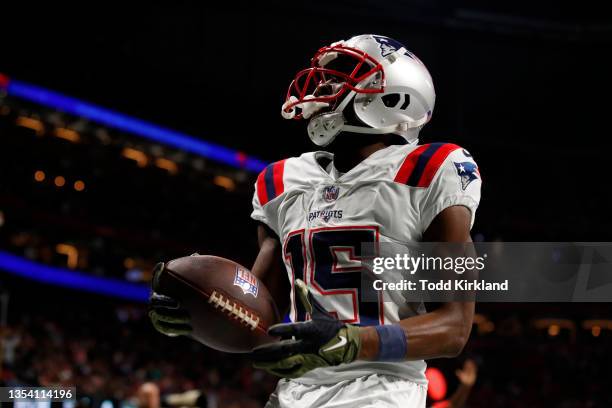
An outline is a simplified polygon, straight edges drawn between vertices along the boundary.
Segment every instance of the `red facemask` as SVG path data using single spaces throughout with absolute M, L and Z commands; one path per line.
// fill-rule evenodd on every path
M 378 61 L 368 54 L 361 50 L 339 44 L 321 48 L 313 57 L 309 68 L 299 71 L 288 89 L 283 109 L 286 118 L 300 119 L 308 118 L 310 114 L 304 115 L 305 104 L 318 103 L 318 108 L 327 107 L 333 110 L 344 95 L 350 91 L 365 94 L 380 93 L 384 92 L 385 82 L 384 69 Z M 380 72 L 380 79 L 372 83 L 376 87 L 359 88 L 358 83 Z M 294 112 L 296 108 L 301 108 L 299 113 Z

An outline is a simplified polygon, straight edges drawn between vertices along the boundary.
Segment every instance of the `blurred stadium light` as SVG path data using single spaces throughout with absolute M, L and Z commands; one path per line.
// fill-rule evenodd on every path
M 19 98 L 91 120 L 109 127 L 134 134 L 167 145 L 180 149 L 223 163 L 239 168 L 257 172 L 261 171 L 268 164 L 258 159 L 247 155 L 245 153 L 202 140 L 184 133 L 165 128 L 149 122 L 86 102 L 28 83 L 12 79 L 0 72 L 0 88 L 5 89 L 8 95 Z M 31 120 L 23 125 L 36 126 L 36 131 L 42 131 Z M 76 137 L 71 133 L 70 138 Z
M 80 290 L 137 301 L 147 301 L 150 289 L 148 285 L 136 284 L 117 279 L 96 277 L 89 274 L 78 272 L 63 268 L 53 267 L 34 262 L 19 256 L 14 255 L 0 250 L 0 269 L 18 276 L 43 283 L 57 285 Z

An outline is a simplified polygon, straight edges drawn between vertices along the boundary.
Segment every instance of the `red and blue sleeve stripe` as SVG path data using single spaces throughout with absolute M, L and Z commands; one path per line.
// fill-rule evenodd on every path
M 408 154 L 395 177 L 394 181 L 414 187 L 428 187 L 431 183 L 441 165 L 451 152 L 460 148 L 459 146 L 449 143 L 434 143 L 420 146 Z
M 283 179 L 284 173 L 285 159 L 268 165 L 258 176 L 256 187 L 259 201 L 262 206 L 280 195 L 284 192 L 284 183 Z

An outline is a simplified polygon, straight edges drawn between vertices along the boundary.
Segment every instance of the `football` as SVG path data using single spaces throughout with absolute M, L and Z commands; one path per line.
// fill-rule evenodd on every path
M 191 337 L 200 342 L 219 351 L 234 353 L 248 352 L 255 346 L 275 341 L 272 337 L 268 336 L 267 329 L 272 325 L 279 322 L 279 314 L 276 305 L 269 292 L 259 279 L 246 268 L 228 259 L 207 255 L 192 255 L 167 262 L 159 278 L 168 295 L 177 299 L 190 314 L 193 330 Z

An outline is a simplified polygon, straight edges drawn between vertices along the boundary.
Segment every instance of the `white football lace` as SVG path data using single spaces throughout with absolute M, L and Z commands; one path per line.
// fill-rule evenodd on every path
M 208 303 L 212 304 L 215 309 L 219 309 L 233 319 L 238 320 L 244 325 L 250 328 L 250 330 L 254 330 L 259 326 L 260 318 L 233 301 L 231 301 L 222 294 L 213 290 L 213 291 L 208 300 Z

